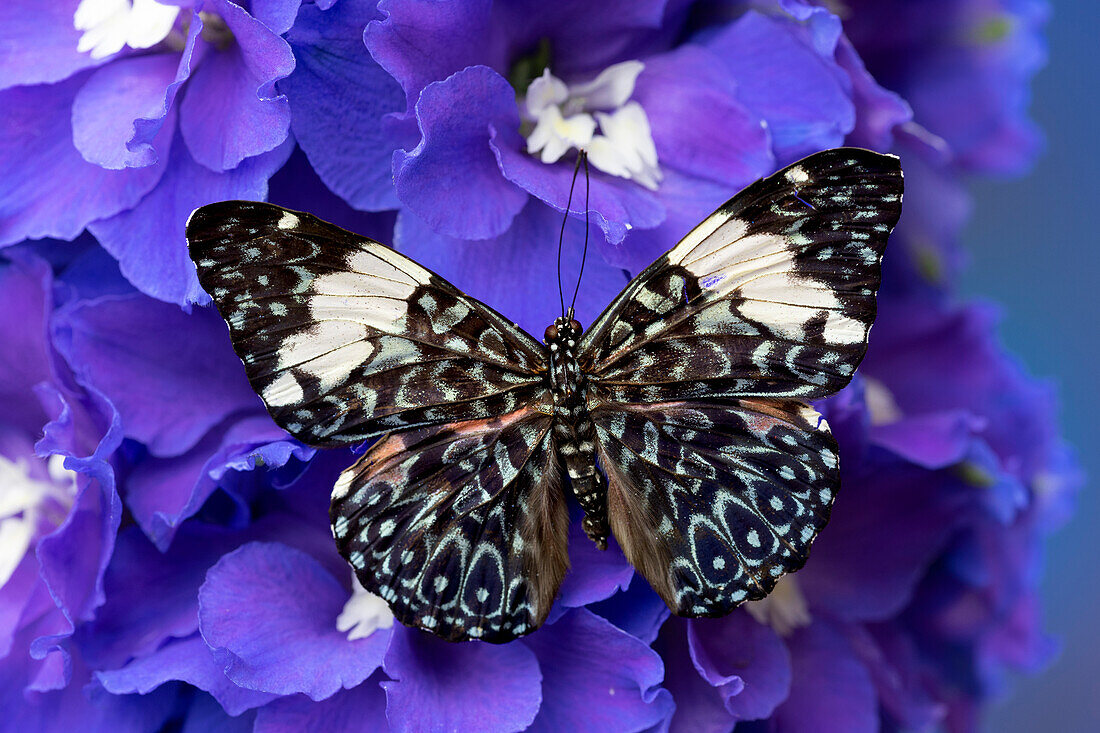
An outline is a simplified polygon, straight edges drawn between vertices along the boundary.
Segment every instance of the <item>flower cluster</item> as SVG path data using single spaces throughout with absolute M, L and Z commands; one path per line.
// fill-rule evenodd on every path
M 61 0 L 45 4 L 14 0 L 0 8 L 0 397 L 0 708 L 12 730 L 486 730 L 729 730 L 745 720 L 778 730 L 973 729 L 1007 671 L 1037 669 L 1053 651 L 1040 626 L 1035 569 L 1043 538 L 1069 514 L 1079 470 L 1055 428 L 1052 389 L 1029 378 L 996 341 L 993 308 L 959 300 L 953 288 L 968 200 L 962 176 L 1017 174 L 1033 159 L 1040 139 L 1025 114 L 1029 77 L 1041 60 L 1044 3 L 1019 0 L 852 0 L 842 17 L 810 0 L 608 0 L 604 2 L 505 0 Z M 572 527 L 571 569 L 546 627 L 509 645 L 449 644 L 395 624 L 384 602 L 359 588 L 332 545 L 327 516 L 329 490 L 351 451 L 318 452 L 291 439 L 266 416 L 188 259 L 182 230 L 191 210 L 212 200 L 269 198 L 388 242 L 537 334 L 556 314 L 552 264 L 563 211 L 576 237 L 585 205 L 567 203 L 576 149 L 590 152 L 593 241 L 576 310 L 587 324 L 628 280 L 740 187 L 806 154 L 845 143 L 899 153 L 907 176 L 904 215 L 887 253 L 879 315 L 866 361 L 853 385 L 821 405 L 840 443 L 844 489 L 807 565 L 765 598 L 718 620 L 676 619 L 615 548 L 601 554 Z M 577 273 L 581 249 L 566 243 L 563 268 Z

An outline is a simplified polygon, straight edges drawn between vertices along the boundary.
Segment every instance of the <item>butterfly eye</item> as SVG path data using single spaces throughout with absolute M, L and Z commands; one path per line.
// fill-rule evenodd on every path
M 558 328 L 556 324 L 550 324 L 546 329 L 544 335 L 544 340 L 547 344 L 557 339 L 558 337 Z
M 571 319 L 568 324 L 570 329 L 574 332 L 579 334 L 582 330 L 581 324 L 576 319 Z

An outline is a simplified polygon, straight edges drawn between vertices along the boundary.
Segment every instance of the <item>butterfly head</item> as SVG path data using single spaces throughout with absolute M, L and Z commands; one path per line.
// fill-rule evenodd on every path
M 574 318 L 570 315 L 566 317 L 557 318 L 554 323 L 547 327 L 544 334 L 544 342 L 548 344 L 576 342 L 578 341 L 583 330 L 581 324 Z

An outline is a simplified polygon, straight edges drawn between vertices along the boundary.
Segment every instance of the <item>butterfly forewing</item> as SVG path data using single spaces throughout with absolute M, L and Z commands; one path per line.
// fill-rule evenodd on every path
M 365 587 L 384 598 L 402 623 L 423 628 L 451 641 L 474 639 L 503 642 L 534 630 L 545 620 L 568 564 L 567 543 L 569 518 L 551 445 L 551 417 L 526 408 L 498 418 L 431 427 L 389 435 L 374 445 L 354 466 L 343 473 L 334 490 L 331 513 L 336 544 Z
M 581 342 L 581 359 L 606 398 L 627 403 L 687 399 L 752 397 L 817 399 L 846 386 L 863 355 L 875 312 L 875 296 L 880 280 L 880 261 L 889 233 L 900 215 L 902 180 L 897 158 L 864 150 L 843 148 L 818 153 L 746 188 L 691 232 L 673 249 L 635 278 L 588 330 Z
M 545 369 L 544 346 L 493 311 L 411 260 L 382 245 L 305 214 L 262 203 L 237 201 L 214 204 L 198 209 L 188 222 L 187 235 L 202 286 L 211 294 L 231 330 L 234 347 L 244 363 L 250 381 L 277 423 L 302 441 L 320 446 L 354 443 L 390 430 L 500 415 L 532 402 L 543 390 L 539 371 Z

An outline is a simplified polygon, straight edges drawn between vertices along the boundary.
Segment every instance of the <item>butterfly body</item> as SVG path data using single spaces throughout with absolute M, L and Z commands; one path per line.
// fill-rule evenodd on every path
M 222 202 L 196 210 L 186 233 L 201 283 L 219 307 L 250 380 L 276 422 L 301 441 L 326 448 L 375 441 L 333 487 L 330 515 L 335 542 L 365 588 L 386 599 L 398 620 L 450 640 L 508 641 L 538 628 L 546 619 L 568 566 L 569 491 L 584 510 L 583 530 L 601 548 L 612 534 L 628 560 L 676 615 L 719 616 L 770 593 L 779 577 L 803 567 L 814 539 L 827 522 L 840 485 L 839 450 L 827 424 L 810 404 L 847 386 L 866 350 L 887 239 L 901 212 L 902 176 L 897 158 L 855 148 L 819 152 L 745 188 L 632 280 L 586 330 L 568 312 L 548 328 L 542 344 L 500 314 L 398 252 L 310 216 L 257 202 Z
M 555 450 L 568 477 L 572 491 L 585 514 L 582 524 L 585 533 L 601 550 L 606 548 L 610 531 L 607 518 L 607 492 L 605 479 L 596 469 L 595 442 L 595 428 L 589 409 L 592 396 L 588 379 L 577 357 L 577 349 L 582 333 L 581 324 L 574 319 L 569 313 L 547 328 L 544 337 L 549 353 L 549 386 L 553 401 L 554 421 L 553 433 Z

